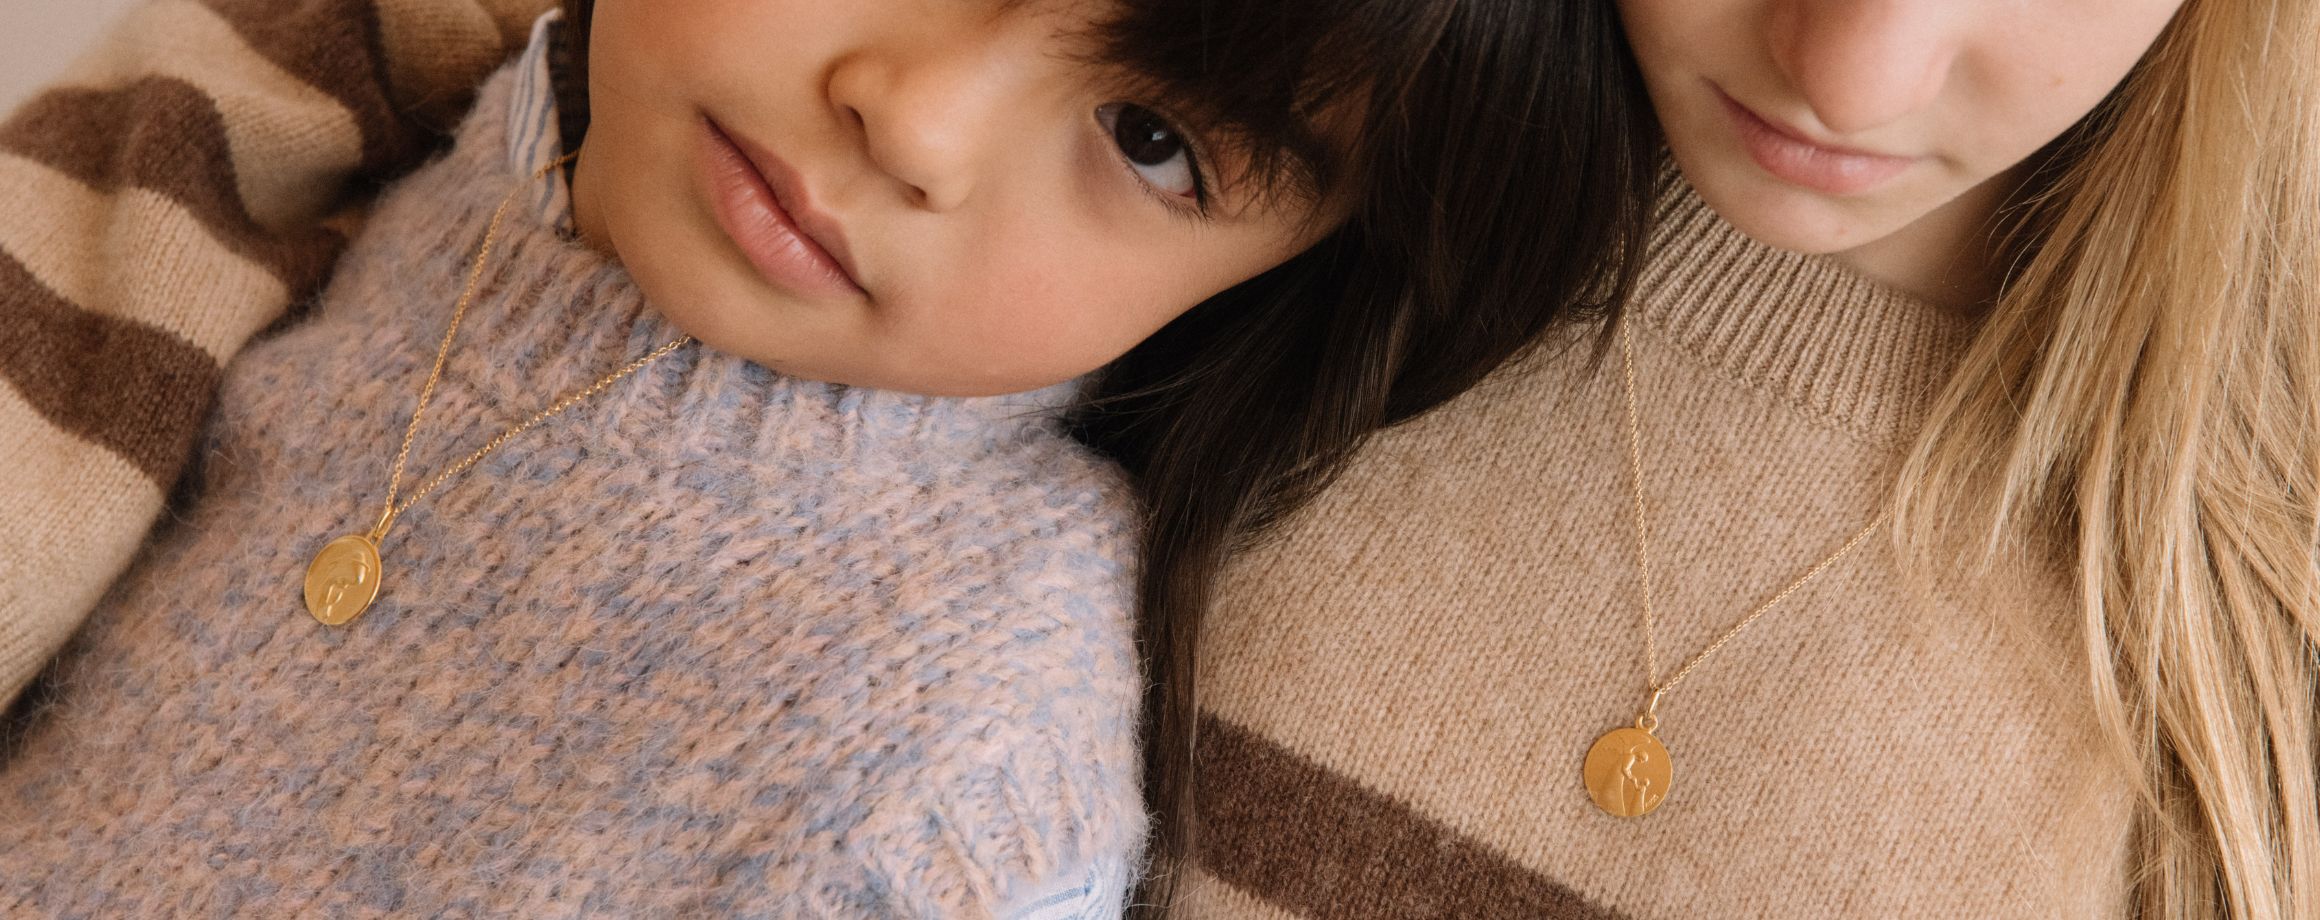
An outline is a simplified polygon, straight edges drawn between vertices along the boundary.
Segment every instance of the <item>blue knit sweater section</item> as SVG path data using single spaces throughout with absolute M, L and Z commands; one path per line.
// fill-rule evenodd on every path
M 513 69 L 494 79 L 448 155 L 387 192 L 317 306 L 234 361 L 183 502 L 54 667 L 0 753 L 0 916 L 1040 917 L 1117 915 L 1145 839 L 1134 729 L 1139 686 L 1130 622 L 1137 514 L 1118 471 L 1063 435 L 1052 415 L 1067 390 L 998 399 L 935 398 L 800 381 L 697 345 L 684 348 L 498 450 L 404 514 L 384 545 L 384 592 L 366 615 L 345 628 L 321 627 L 302 610 L 306 562 L 324 542 L 375 521 L 398 442 L 491 211 L 522 176 L 505 155 Z M 513 208 L 410 457 L 407 490 L 551 401 L 681 334 L 652 309 L 619 266 L 561 236 L 541 213 Z

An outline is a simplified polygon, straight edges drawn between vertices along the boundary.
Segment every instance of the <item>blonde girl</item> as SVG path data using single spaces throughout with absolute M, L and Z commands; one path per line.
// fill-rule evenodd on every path
M 2320 916 L 2320 740 L 2320 322 L 2320 6 L 2305 0 L 1620 0 L 1625 31 L 1674 164 L 1638 289 L 1615 327 L 1581 323 L 1496 383 L 1378 439 L 1318 501 L 1228 574 L 1202 640 L 1198 735 L 1157 740 L 1193 749 L 1198 841 L 1175 879 L 1180 916 L 1980 917 L 2306 918 Z M 1600 771 L 1589 751 L 1641 723 L 1666 750 L 1622 746 Z M 1642 772 L 1651 753 L 1673 756 L 1672 774 Z

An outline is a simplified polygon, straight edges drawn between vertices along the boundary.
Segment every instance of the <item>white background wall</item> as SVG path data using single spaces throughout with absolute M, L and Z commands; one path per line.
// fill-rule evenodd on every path
M 11 111 L 37 88 L 55 77 L 70 61 L 136 0 L 0 0 L 0 112 Z

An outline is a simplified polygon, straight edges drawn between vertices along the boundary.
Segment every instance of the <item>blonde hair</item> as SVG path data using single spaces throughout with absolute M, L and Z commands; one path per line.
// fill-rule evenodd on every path
M 1992 560 L 2006 547 L 2059 547 L 2076 577 L 2093 696 L 2105 735 L 2137 773 L 2135 916 L 2285 920 L 2320 917 L 2320 745 L 2320 283 L 2320 0 L 2190 0 L 2111 100 L 2052 151 L 2048 169 L 2014 213 L 2009 282 L 1911 456 L 1898 499 L 1903 547 L 1925 562 L 1963 533 Z

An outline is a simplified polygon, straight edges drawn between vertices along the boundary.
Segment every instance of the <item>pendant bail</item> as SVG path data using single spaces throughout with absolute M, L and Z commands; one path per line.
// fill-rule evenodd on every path
M 368 538 L 375 545 L 382 544 L 395 516 L 393 504 L 389 503 L 382 512 L 380 518 L 368 534 Z
M 1661 699 L 1667 691 L 1665 686 L 1653 689 L 1642 712 L 1638 716 L 1635 723 L 1637 728 L 1647 733 L 1655 733 L 1658 723 L 1656 711 Z

